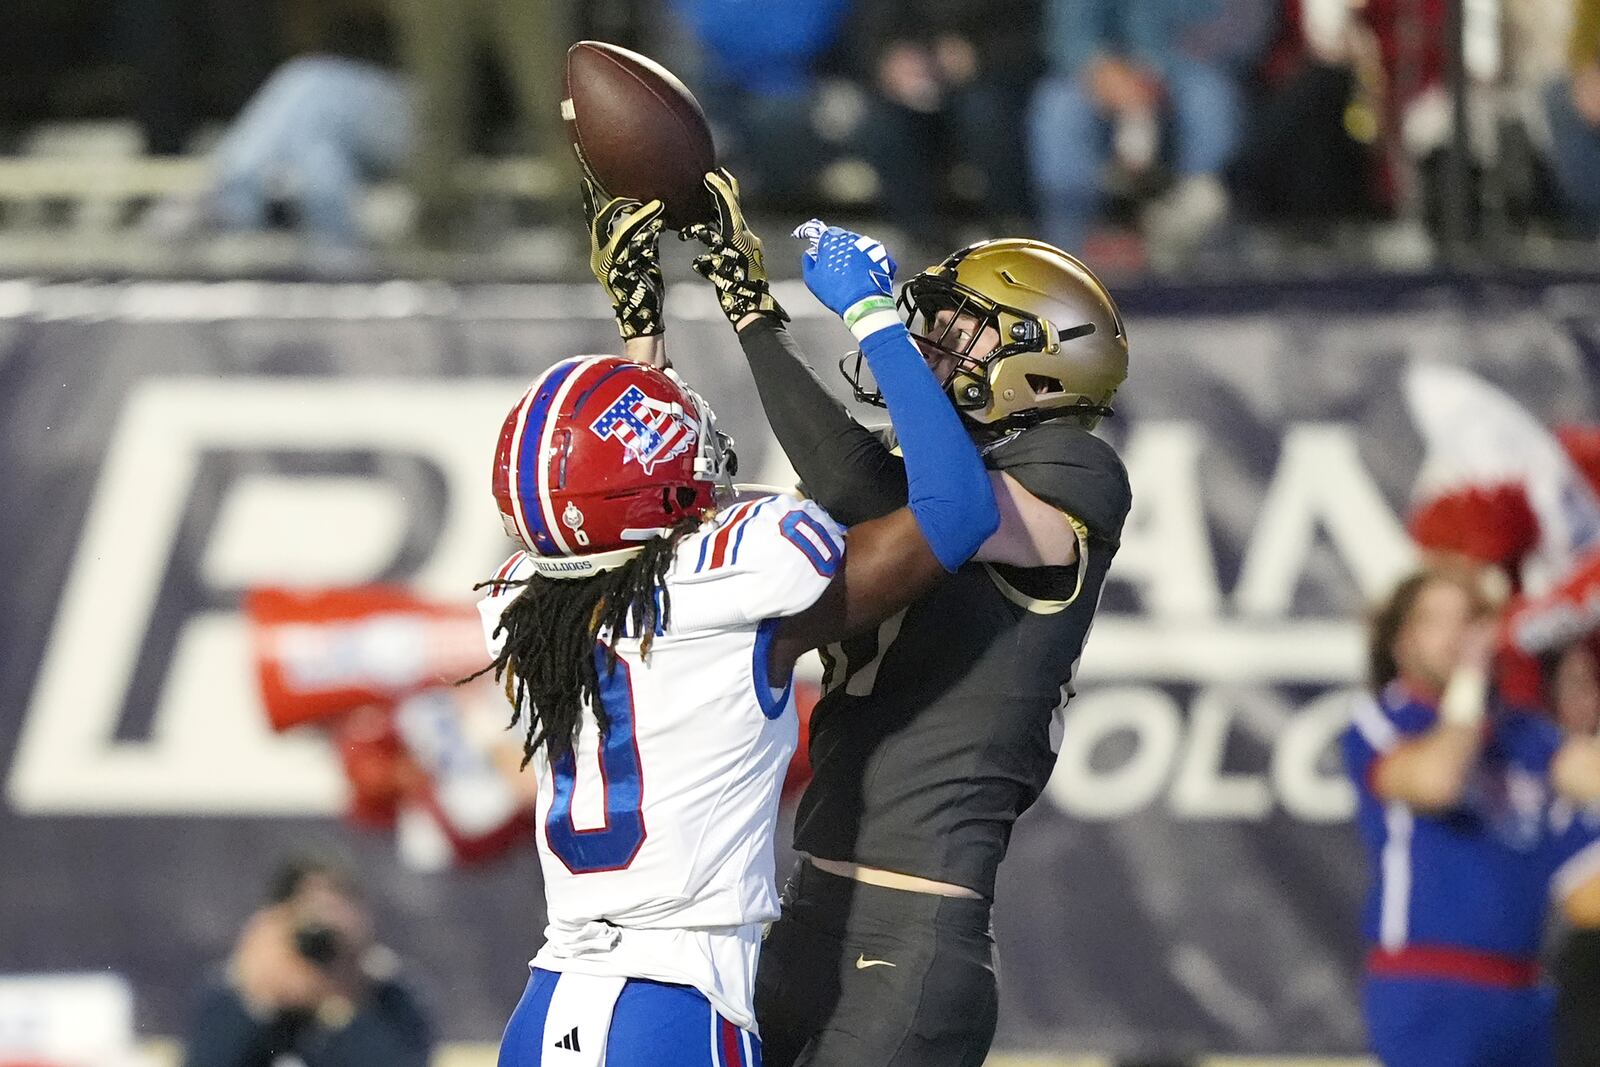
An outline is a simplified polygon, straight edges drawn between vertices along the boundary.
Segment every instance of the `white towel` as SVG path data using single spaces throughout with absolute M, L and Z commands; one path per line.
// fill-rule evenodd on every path
M 626 978 L 568 972 L 560 974 L 547 1012 L 541 1048 L 541 1062 L 552 1067 L 604 1067 L 607 1041 L 615 1005 L 626 982 Z

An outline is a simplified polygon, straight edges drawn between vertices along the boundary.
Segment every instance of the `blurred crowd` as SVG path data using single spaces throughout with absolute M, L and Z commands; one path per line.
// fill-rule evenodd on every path
M 558 180 L 575 176 L 557 112 L 564 45 L 583 36 L 614 40 L 657 56 L 686 78 L 710 113 L 723 157 L 745 180 L 757 208 L 810 210 L 833 203 L 875 213 L 914 246 L 943 247 L 974 228 L 1029 231 L 1069 248 L 1184 254 L 1252 223 L 1318 242 L 1346 223 L 1401 217 L 1444 228 L 1454 223 L 1484 238 L 1528 232 L 1589 240 L 1600 225 L 1600 0 L 987 0 L 788 0 L 782 4 L 729 0 L 301 0 L 249 4 L 228 0 L 22 0 L 9 6 L 0 51 L 10 76 L 0 108 L 0 150 L 20 151 L 40 121 L 115 116 L 135 119 L 148 154 L 210 153 L 209 184 L 156 214 L 169 233 L 295 225 L 332 246 L 363 243 L 358 196 L 373 179 L 404 178 L 415 195 L 414 233 L 441 248 L 471 240 L 459 163 L 468 154 L 543 156 Z M 1458 31 L 1463 44 L 1467 127 L 1457 136 L 1450 39 Z

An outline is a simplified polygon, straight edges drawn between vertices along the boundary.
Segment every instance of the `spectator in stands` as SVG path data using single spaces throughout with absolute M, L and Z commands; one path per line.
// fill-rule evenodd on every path
M 999 230 L 1018 228 L 1028 211 L 1021 131 L 1023 105 L 1038 71 L 1039 0 L 994 0 L 979 5 L 963 0 L 863 0 L 851 38 L 860 44 L 859 62 L 872 94 L 872 108 L 862 131 L 863 150 L 880 178 L 880 205 L 889 220 L 915 243 L 941 249 L 952 243 L 939 224 L 947 186 L 954 175 L 967 198 L 977 201 L 990 225 Z
M 1079 250 L 1106 197 L 1108 164 L 1113 158 L 1128 171 L 1146 170 L 1161 155 L 1170 163 L 1176 180 L 1169 192 L 1145 210 L 1144 227 L 1152 241 L 1181 248 L 1201 239 L 1226 217 L 1227 199 L 1220 176 L 1238 144 L 1242 128 L 1241 86 L 1245 72 L 1258 62 L 1270 28 L 1273 6 L 1266 0 L 1047 0 L 1045 40 L 1050 74 L 1034 94 L 1029 121 L 1031 168 L 1045 239 L 1072 250 Z
M 1551 83 L 1546 93 L 1545 101 L 1553 138 L 1553 159 L 1563 197 L 1573 222 L 1588 235 L 1600 234 L 1600 0 L 1575 0 L 1575 16 L 1569 52 L 1570 76 Z
M 289 7 L 291 39 L 302 53 L 272 74 L 231 125 L 213 153 L 211 183 L 198 197 L 183 197 L 161 204 L 150 221 L 155 232 L 176 237 L 201 229 L 248 231 L 268 228 L 277 204 L 290 205 L 303 231 L 324 248 L 356 249 L 364 242 L 357 211 L 367 181 L 399 173 L 412 143 L 413 107 L 406 84 L 394 70 L 386 14 L 373 0 L 347 0 L 325 4 L 306 1 Z
M 1382 207 L 1378 184 L 1379 160 L 1375 144 L 1379 132 L 1381 75 L 1376 39 L 1352 13 L 1352 0 L 1289 0 L 1278 40 L 1264 69 L 1265 97 L 1253 108 L 1244 140 L 1228 176 L 1241 207 L 1260 220 L 1291 225 L 1319 238 L 1336 221 L 1375 215 Z
M 348 58 L 322 55 L 296 58 L 277 71 L 247 107 L 217 149 L 215 207 L 219 221 L 229 229 L 258 229 L 267 225 L 271 203 L 280 196 L 298 206 L 301 225 L 310 236 L 336 246 L 357 247 L 363 242 L 356 208 L 367 181 L 399 172 L 413 137 L 412 107 L 407 88 L 396 73 L 382 66 Z
M 203 990 L 199 1011 L 186 1041 L 185 1067 L 270 1067 L 292 1060 L 307 1067 L 426 1067 L 433 1042 L 432 1027 L 407 988 L 397 980 L 395 956 L 374 941 L 370 917 L 350 872 L 334 860 L 301 857 L 285 864 L 272 881 L 267 905 L 251 916 L 240 935 L 224 977 Z
M 853 0 L 790 0 L 773 4 L 752 3 L 747 0 L 672 0 L 669 8 L 699 45 L 700 69 L 695 92 L 717 129 L 719 150 L 746 179 L 755 201 L 794 201 L 805 197 L 823 149 L 811 121 L 819 61 L 833 46 Z
M 466 205 L 458 174 L 471 146 L 479 73 L 477 61 L 481 48 L 498 60 L 510 83 L 522 123 L 534 149 L 576 185 L 576 165 L 566 141 L 559 109 L 572 12 L 569 0 L 392 0 L 404 66 L 415 92 L 416 108 L 412 180 L 419 204 L 418 233 L 428 244 L 446 244 L 460 237 L 460 223 Z

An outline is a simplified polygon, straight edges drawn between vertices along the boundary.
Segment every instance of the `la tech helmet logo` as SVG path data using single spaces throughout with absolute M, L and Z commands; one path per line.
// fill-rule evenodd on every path
M 591 425 L 591 430 L 601 439 L 616 439 L 626 448 L 626 460 L 636 460 L 647 476 L 657 464 L 680 456 L 695 444 L 698 435 L 694 423 L 674 405 L 648 397 L 636 386 L 629 386 Z

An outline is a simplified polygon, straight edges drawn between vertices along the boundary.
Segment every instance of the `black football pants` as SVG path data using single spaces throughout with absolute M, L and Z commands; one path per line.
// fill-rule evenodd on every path
M 997 1013 L 996 961 L 988 901 L 944 897 L 872 886 L 824 873 L 802 859 L 784 891 L 782 913 L 763 944 L 756 988 L 756 1013 L 767 1067 L 982 1067 L 994 1035 Z

